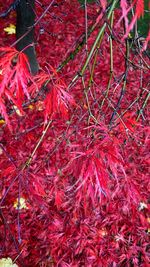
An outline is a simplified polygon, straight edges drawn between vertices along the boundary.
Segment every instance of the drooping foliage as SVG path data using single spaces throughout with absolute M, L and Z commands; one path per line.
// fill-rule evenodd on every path
M 27 58 L 23 51 L 19 52 L 13 47 L 15 36 L 7 34 L 4 30 L 8 26 L 8 19 L 0 19 L 0 110 L 1 114 L 0 127 L 0 267 L 4 263 L 10 266 L 46 266 L 73 267 L 77 266 L 94 267 L 118 267 L 135 266 L 146 267 L 149 263 L 149 234 L 150 230 L 149 197 L 148 148 L 149 142 L 148 114 L 149 86 L 149 62 L 148 51 L 149 33 L 146 39 L 140 37 L 136 25 L 137 19 L 144 15 L 144 1 L 99 1 L 89 4 L 85 0 L 83 6 L 77 0 L 69 1 L 52 1 L 45 0 L 36 2 L 36 51 L 40 69 L 38 75 L 32 76 Z M 15 25 L 15 11 L 9 15 L 9 22 Z M 4 10 L 4 2 L 0 9 Z

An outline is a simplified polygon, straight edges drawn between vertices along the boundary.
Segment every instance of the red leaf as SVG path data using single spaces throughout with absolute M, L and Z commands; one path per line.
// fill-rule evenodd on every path
M 35 192 L 33 193 L 43 197 L 44 195 L 45 197 L 45 192 L 41 183 L 40 183 L 35 180 L 34 182 L 33 180 L 33 187 Z
M 55 190 L 55 204 L 58 209 L 59 209 L 63 201 L 63 192 L 60 190 Z
M 6 108 L 6 107 L 3 102 L 3 100 L 4 99 L 0 98 L 0 111 L 2 115 L 5 119 L 5 120 L 8 125 L 10 129 L 11 127 L 7 113 Z
M 127 30 L 128 24 L 128 17 L 127 16 L 128 12 L 128 8 L 127 10 L 128 5 L 126 0 L 121 0 L 120 5 L 122 9 L 122 15 L 125 21 L 125 26 Z
M 149 42 L 150 42 L 150 31 L 149 29 L 148 36 L 147 35 L 146 39 L 143 46 L 142 51 L 146 50 Z
M 126 32 L 123 38 L 124 39 L 128 37 L 128 35 L 133 28 L 138 18 L 139 19 L 142 15 L 143 17 L 144 11 L 144 1 L 142 0 L 136 0 L 138 1 L 133 1 L 133 2 L 130 6 L 128 10 L 127 7 L 127 2 L 125 1 L 121 1 L 122 12 L 123 14 L 121 18 L 118 23 L 120 23 L 123 17 L 125 20 Z M 131 21 L 129 25 L 128 24 L 128 20 L 127 15 L 130 10 L 135 4 L 136 2 L 136 8 L 134 16 L 133 16 Z
M 105 0 L 100 0 L 100 1 L 103 11 L 105 11 L 107 5 L 107 1 Z
M 50 91 L 47 95 L 44 102 L 45 102 L 45 120 L 46 122 L 49 115 L 51 117 L 57 113 L 59 113 L 63 116 L 62 117 L 67 119 L 68 117 L 68 112 L 69 106 L 75 105 L 75 102 L 73 98 L 69 93 L 65 91 L 64 87 L 65 85 L 60 83 L 60 80 L 58 84 L 57 82 L 50 90 Z
M 29 82 L 34 82 L 30 74 L 29 70 L 28 61 L 26 55 L 21 52 L 19 52 L 14 48 L 10 48 L 5 47 L 7 48 L 0 48 L 0 52 L 3 52 L 2 57 L 0 61 L 0 68 L 2 72 L 0 92 L 0 98 L 4 100 L 2 101 L 1 102 L 1 109 L 4 117 L 7 123 L 8 123 L 8 117 L 6 114 L 6 108 L 4 111 L 4 104 L 5 106 L 4 98 L 11 100 L 19 109 L 21 112 L 22 110 L 22 104 L 25 97 L 26 96 L 29 100 L 30 96 L 27 87 Z M 3 106 L 2 104 L 3 101 Z
M 107 183 L 108 177 L 107 173 L 106 173 L 103 165 L 98 158 L 95 157 L 94 159 L 95 167 L 95 174 L 97 181 L 100 192 L 104 193 L 105 194 L 107 187 Z
M 137 18 L 139 18 L 144 15 L 144 0 L 137 0 L 136 7 L 135 16 L 136 14 Z

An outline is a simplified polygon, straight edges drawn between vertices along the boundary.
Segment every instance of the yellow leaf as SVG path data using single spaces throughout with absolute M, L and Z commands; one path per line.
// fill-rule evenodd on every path
M 132 36 L 130 32 L 128 35 L 129 39 L 132 39 Z
M 27 205 L 26 204 L 26 200 L 25 199 L 21 197 L 18 201 L 18 197 L 14 203 L 13 207 L 17 209 L 28 209 Z
M 12 24 L 11 23 L 8 27 L 4 28 L 4 31 L 8 34 L 16 34 L 16 26 Z
M 30 104 L 28 107 L 29 109 L 33 110 L 34 108 L 34 106 Z
M 0 267 L 18 267 L 18 265 L 17 264 L 13 264 L 13 263 L 12 259 L 8 257 L 9 258 L 4 258 L 0 259 Z
M 5 120 L 1 119 L 0 120 L 0 125 L 1 125 L 5 124 Z

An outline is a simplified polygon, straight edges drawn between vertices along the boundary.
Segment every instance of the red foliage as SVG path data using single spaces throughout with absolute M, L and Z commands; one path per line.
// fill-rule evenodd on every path
M 133 28 L 138 18 L 139 19 L 142 15 L 143 17 L 144 11 L 144 0 L 139 0 L 131 1 L 134 3 L 130 3 L 130 4 L 129 8 L 127 2 L 129 1 L 124 0 L 124 1 L 122 0 L 120 4 L 122 9 L 122 16 L 120 20 L 119 20 L 120 22 L 123 17 L 125 21 L 126 33 L 124 36 L 124 38 L 128 38 L 127 37 L 129 33 Z M 128 14 L 131 9 L 132 8 L 134 7 L 135 5 L 135 12 L 134 16 L 133 16 L 131 21 L 129 25 L 128 23 Z
M 9 126 L 8 114 L 7 116 L 5 105 L 4 107 L 4 101 L 8 98 L 14 104 L 15 104 L 20 111 L 23 112 L 22 107 L 23 102 L 25 99 L 25 95 L 30 100 L 30 96 L 27 87 L 29 83 L 33 81 L 33 80 L 30 74 L 28 66 L 28 61 L 25 54 L 23 52 L 19 52 L 14 48 L 6 47 L 2 47 L 4 48 L 0 48 L 0 51 L 3 55 L 0 61 L 1 77 L 1 83 L 0 98 L 1 104 L 0 108 L 1 112 Z
M 0 258 L 10 257 L 20 266 L 41 266 L 76 267 L 80 266 L 95 267 L 119 267 L 134 266 L 147 267 L 150 255 L 148 250 L 149 242 L 150 221 L 149 208 L 149 181 L 148 166 L 149 128 L 147 127 L 148 109 L 146 105 L 148 96 L 148 58 L 144 53 L 130 49 L 129 58 L 126 58 L 126 42 L 119 42 L 133 26 L 133 20 L 128 25 L 128 1 L 121 1 L 121 10 L 115 10 L 112 46 L 113 44 L 113 75 L 110 81 L 110 28 L 109 21 L 100 46 L 95 52 L 83 76 L 79 74 L 87 58 L 87 50 L 90 51 L 100 27 L 106 20 L 104 16 L 107 1 L 100 1 L 101 5 L 97 4 L 87 5 L 86 9 L 88 17 L 87 26 L 96 25 L 95 29 L 88 39 L 87 45 L 58 72 L 57 68 L 75 48 L 85 32 L 85 14 L 79 3 L 75 1 L 58 1 L 45 16 L 37 27 L 37 55 L 41 68 L 37 76 L 31 77 L 28 67 L 28 63 L 24 54 L 8 47 L 9 40 L 5 40 L 6 47 L 1 48 L 0 68 L 2 72 L 1 76 L 0 103 L 1 113 L 8 125 L 1 118 L 0 125 Z M 135 17 L 141 16 L 143 12 L 143 1 L 131 1 L 136 6 Z M 48 1 L 44 0 L 41 5 L 37 3 L 37 17 L 43 12 L 43 7 L 48 5 Z M 126 33 L 120 23 L 125 18 Z M 26 206 L 22 206 L 21 198 L 25 201 Z M 79 76 L 77 80 L 73 79 L 77 72 Z M 4 38 L 3 32 L 0 41 L 1 45 Z M 41 26 L 46 32 L 38 31 Z M 15 105 L 22 113 L 16 112 Z M 147 48 L 148 38 L 143 50 Z M 98 55 L 94 66 L 95 60 L 94 55 Z

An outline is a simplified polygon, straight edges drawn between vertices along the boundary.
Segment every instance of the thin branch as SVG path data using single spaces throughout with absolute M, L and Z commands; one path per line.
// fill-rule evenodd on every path
M 52 122 L 52 120 L 48 120 L 50 121 L 48 122 L 46 127 L 42 134 L 42 135 L 36 145 L 33 151 L 26 162 L 25 163 L 23 169 L 24 169 L 30 165 L 33 158 L 36 152 L 43 140 Z
M 129 42 L 127 38 L 126 40 L 126 51 L 125 66 L 125 71 L 124 75 L 123 84 L 119 98 L 114 111 L 112 115 L 109 123 L 111 127 L 111 125 L 112 123 L 116 114 L 116 111 L 117 113 L 120 107 L 121 102 L 125 93 L 127 80 L 128 66 L 129 50 L 130 52 Z
M 110 47 L 110 74 L 108 83 L 106 91 L 105 96 L 101 104 L 101 110 L 103 106 L 105 101 L 108 96 L 111 84 L 111 83 L 113 76 L 113 49 L 112 34 L 113 23 L 114 15 L 114 11 L 113 11 L 111 16 L 110 27 L 111 27 L 110 30 L 111 33 L 109 37 Z
M 148 93 L 145 99 L 141 109 L 140 108 L 139 113 L 137 117 L 136 121 L 138 121 L 140 117 L 143 113 L 143 111 L 147 104 L 150 97 L 150 93 Z
M 0 202 L 0 206 L 1 208 L 2 204 L 4 201 L 8 193 L 17 179 L 19 179 L 20 176 L 25 169 L 29 167 L 34 156 L 36 152 L 43 140 L 52 122 L 52 120 L 50 120 L 47 124 L 46 128 L 45 129 L 42 134 L 42 135 L 36 145 L 33 151 L 29 157 L 28 157 L 27 161 L 23 164 L 21 164 L 19 173 L 17 174 L 11 182 L 9 186 L 5 192 Z
M 84 64 L 80 72 L 73 78 L 71 83 L 69 87 L 80 77 L 82 77 L 91 59 L 93 55 L 94 51 L 98 44 L 100 39 L 104 32 L 107 25 L 107 22 L 104 22 L 104 23 L 100 30 L 92 47 Z M 115 7 L 118 2 L 118 0 L 114 0 L 111 5 L 110 9 L 107 16 L 107 20 L 109 20 L 113 11 Z

